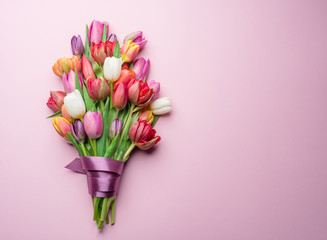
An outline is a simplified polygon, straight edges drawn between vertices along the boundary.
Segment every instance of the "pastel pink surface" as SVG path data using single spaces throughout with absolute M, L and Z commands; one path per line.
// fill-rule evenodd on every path
M 8 1 L 0 3 L 2 28 L 0 65 L 2 81 L 2 92 L 0 96 L 1 117 L 0 204 L 0 239 L 55 239 L 126 239 L 158 240 L 175 239 L 288 240 L 327 240 L 327 147 L 327 27 L 327 6 L 326 1 L 171 1 L 96 1 L 47 1 L 27 1 Z M 126 34 L 141 29 L 149 41 L 141 55 L 152 59 L 149 80 L 161 81 L 161 96 L 171 96 L 174 112 L 158 121 L 156 128 L 163 140 L 150 152 L 135 152 L 124 170 L 117 203 L 117 220 L 113 228 L 107 225 L 102 233 L 98 232 L 92 218 L 91 198 L 88 194 L 85 176 L 71 172 L 63 167 L 77 156 L 76 151 L 62 140 L 45 117 L 51 113 L 45 104 L 51 90 L 63 90 L 60 79 L 52 73 L 51 66 L 58 58 L 71 56 L 70 41 L 73 34 L 85 37 L 85 25 L 94 19 L 110 21 L 110 32 L 116 33 L 121 41 Z

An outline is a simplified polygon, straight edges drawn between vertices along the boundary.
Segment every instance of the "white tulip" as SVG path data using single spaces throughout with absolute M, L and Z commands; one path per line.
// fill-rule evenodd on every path
M 161 115 L 170 112 L 172 110 L 170 98 L 166 97 L 162 98 L 160 98 L 154 101 L 150 104 L 150 107 L 153 113 L 153 114 L 157 115 Z
M 107 57 L 104 62 L 103 69 L 103 71 L 105 79 L 111 82 L 115 82 L 119 77 L 121 72 L 122 60 L 121 58 L 111 57 Z
M 84 114 L 86 109 L 85 106 L 83 99 L 79 90 L 75 89 L 72 93 L 68 93 L 64 98 L 64 104 L 66 109 L 68 113 L 72 118 L 77 119 L 81 118 Z

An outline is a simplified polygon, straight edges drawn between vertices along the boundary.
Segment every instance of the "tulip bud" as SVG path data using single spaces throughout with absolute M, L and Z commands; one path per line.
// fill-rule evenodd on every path
M 109 33 L 109 23 L 105 22 L 101 22 L 96 20 L 93 20 L 90 26 L 89 33 L 88 38 L 89 36 L 89 42 L 92 43 L 98 44 L 102 39 L 104 24 L 107 24 L 107 34 L 106 38 L 108 37 Z
M 134 71 L 130 69 L 127 67 L 123 67 L 121 70 L 121 72 L 118 80 L 114 83 L 114 87 L 116 88 L 116 87 L 120 82 L 124 82 L 126 85 L 127 86 L 129 82 L 133 79 L 135 75 Z
M 126 106 L 128 98 L 127 89 L 126 85 L 124 82 L 120 82 L 116 87 L 114 90 L 112 99 L 112 103 L 115 108 L 119 110 L 123 109 Z
M 111 124 L 110 130 L 109 132 L 109 136 L 112 141 L 117 135 L 122 133 L 122 123 L 121 119 L 115 119 Z
M 50 96 L 47 102 L 47 106 L 53 111 L 56 112 L 60 111 L 61 107 L 63 104 L 63 100 L 66 95 L 64 92 L 60 91 L 50 91 Z
M 68 133 L 69 132 L 71 132 L 70 124 L 65 118 L 61 117 L 57 117 L 53 118 L 53 125 L 55 129 L 58 133 L 59 134 L 63 137 L 64 137 L 67 142 L 69 142 Z
M 152 110 L 153 114 L 158 115 L 162 115 L 171 111 L 172 110 L 170 98 L 166 97 L 162 98 L 160 98 L 151 103 L 150 108 Z
M 62 78 L 64 88 L 66 93 L 70 93 L 74 91 L 76 89 L 75 82 L 75 72 L 72 70 L 71 69 L 67 76 L 64 72 Z M 79 71 L 78 74 L 78 75 L 81 88 L 83 89 L 83 80 L 82 76 Z
M 160 90 L 160 83 L 153 80 L 148 83 L 149 88 L 153 89 L 154 93 L 154 94 L 151 100 L 152 101 L 156 100 L 158 98 Z
M 124 62 L 130 62 L 134 60 L 138 53 L 140 49 L 140 46 L 131 41 L 126 41 L 128 42 L 124 43 L 121 49 L 121 55 Z
M 103 69 L 104 76 L 107 81 L 114 82 L 119 78 L 121 71 L 122 60 L 121 58 L 111 57 L 107 57 L 105 60 L 104 64 Z
M 62 117 L 69 121 L 70 122 L 72 122 L 73 118 L 69 115 L 64 104 L 63 104 L 61 109 Z
M 77 119 L 81 118 L 84 114 L 86 109 L 85 110 L 85 105 L 82 97 L 80 92 L 76 89 L 71 93 L 67 94 L 67 95 L 64 99 L 64 103 L 68 114 L 75 119 Z
M 76 141 L 80 143 L 84 142 L 84 141 L 86 137 L 86 135 L 83 124 L 80 120 L 76 120 L 74 124 L 73 122 L 71 125 L 71 132 L 72 136 L 76 139 Z
M 136 44 L 140 46 L 140 50 L 144 47 L 147 42 L 143 36 L 143 32 L 141 31 L 137 31 L 132 33 L 131 33 L 127 35 L 124 39 L 123 43 L 124 43 L 130 40 Z
M 132 142 L 139 148 L 142 150 L 146 150 L 150 148 L 160 141 L 160 136 L 155 137 L 156 132 L 149 123 L 148 125 L 145 120 L 141 120 L 143 121 L 138 121 L 131 124 L 129 131 L 129 137 Z
M 70 70 L 75 70 L 80 71 L 81 69 L 81 63 L 79 57 L 78 57 L 74 55 L 73 56 L 72 58 L 68 58 L 64 57 L 62 58 L 57 60 L 56 62 L 52 67 L 53 71 L 57 76 L 62 77 L 63 73 L 64 73 L 68 74 Z
M 84 52 L 84 46 L 80 35 L 76 36 L 78 37 L 74 36 L 72 37 L 71 42 L 71 46 L 73 55 L 78 55 L 76 56 L 82 57 L 82 56 Z
M 140 79 L 142 80 L 147 78 L 149 73 L 150 64 L 150 60 L 145 60 L 144 58 L 140 58 L 136 60 L 135 59 L 133 66 L 133 70 L 135 73 L 135 77 L 136 79 Z
M 89 111 L 85 114 L 83 124 L 84 122 L 84 128 L 86 133 L 89 138 L 94 139 L 98 138 L 102 135 L 103 129 L 103 122 L 101 114 L 98 110 L 98 112 L 93 112 Z
M 139 106 L 143 106 L 149 103 L 153 97 L 154 91 L 153 89 L 149 88 L 147 82 L 143 82 L 142 80 L 138 80 L 134 79 L 130 81 L 127 87 L 128 89 L 128 96 L 130 101 L 135 105 Z
M 112 42 L 117 41 L 117 37 L 116 34 L 110 34 L 107 39 L 107 41 L 108 41 Z
M 144 111 L 142 111 L 139 116 L 138 120 L 140 121 L 144 120 L 148 123 L 146 124 L 152 124 L 152 123 L 154 119 L 154 114 L 153 116 L 152 111 L 148 110 Z
M 90 77 L 94 79 L 96 78 L 95 74 L 93 70 L 91 62 L 89 61 L 85 55 L 84 54 L 81 60 L 82 70 L 83 75 L 86 80 Z
M 88 78 L 87 83 L 87 85 L 88 91 L 91 97 L 96 100 L 105 100 L 109 95 L 110 97 L 110 87 L 109 85 L 104 79 L 100 78 L 95 79 L 91 78 Z

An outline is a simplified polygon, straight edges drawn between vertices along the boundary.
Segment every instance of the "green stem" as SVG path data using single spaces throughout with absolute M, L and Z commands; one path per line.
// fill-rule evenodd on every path
M 115 119 L 119 118 L 118 117 L 119 111 L 121 110 L 117 109 L 116 110 L 116 114 Z
M 111 82 L 109 82 L 111 94 L 110 95 L 110 109 L 111 109 L 113 105 L 112 106 L 113 92 L 113 83 Z
M 136 144 L 132 143 L 126 152 L 123 157 L 123 162 L 127 161 L 127 159 L 128 159 L 130 154 L 135 147 L 135 145 Z
M 124 136 L 126 132 L 128 124 L 131 118 L 133 111 L 133 110 L 135 106 L 136 105 L 132 104 L 130 109 L 129 114 L 125 123 L 124 124 L 124 125 L 121 137 L 120 136 L 119 142 L 117 146 L 117 148 L 115 154 L 116 156 L 118 151 L 118 150 Z
M 115 195 L 111 205 L 111 225 L 113 225 L 115 221 L 115 209 L 116 201 L 116 197 Z
M 81 146 L 84 156 L 88 156 L 87 155 L 85 147 L 84 142 L 79 143 L 81 144 Z
M 94 139 L 90 139 L 90 143 L 94 153 L 94 156 L 98 156 L 97 155 L 96 140 Z
M 102 114 L 104 111 L 104 101 L 102 100 L 100 102 Z

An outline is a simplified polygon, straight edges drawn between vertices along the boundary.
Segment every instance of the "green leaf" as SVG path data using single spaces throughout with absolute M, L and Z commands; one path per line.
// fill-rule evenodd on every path
M 120 134 L 117 134 L 116 136 L 111 143 L 108 148 L 104 156 L 105 157 L 110 157 L 114 151 L 118 142 L 119 138 L 120 138 Z
M 85 46 L 85 50 L 84 54 L 90 61 L 91 51 L 90 53 L 90 48 L 88 33 L 89 32 L 88 25 L 86 25 L 86 33 Z
M 89 111 L 96 111 L 96 109 L 95 105 L 93 101 L 89 95 L 86 86 L 85 88 L 85 84 L 83 90 L 84 101 L 86 106 L 86 110 Z
M 110 102 L 108 97 L 107 99 L 104 108 L 103 117 L 102 115 L 103 121 L 103 133 L 101 137 L 97 140 L 97 151 L 99 156 L 104 156 L 105 152 L 106 152 L 106 148 L 109 137 L 109 130 L 110 126 L 108 121 L 109 115 L 109 110 Z
M 78 72 L 76 68 L 75 69 L 75 88 L 80 91 L 82 98 L 83 96 L 83 94 L 82 89 L 80 83 Z
M 70 132 L 68 132 L 68 137 L 75 147 L 80 155 L 83 156 L 83 154 L 82 150 L 77 142 L 73 136 L 72 136 Z
M 104 24 L 103 30 L 102 41 L 102 42 L 106 42 L 107 40 L 107 24 Z
M 56 117 L 61 115 L 61 111 L 59 111 L 47 117 L 47 120 L 49 118 Z
M 129 67 L 132 71 L 133 70 L 134 62 L 133 60 L 129 65 Z
M 152 127 L 154 127 L 160 116 L 158 115 L 154 115 L 154 119 L 152 123 Z
M 94 72 L 98 79 L 99 78 L 104 78 L 103 71 L 102 67 L 95 61 L 92 59 L 94 61 L 91 61 L 93 70 L 94 70 Z
M 121 57 L 120 48 L 119 43 L 117 40 L 116 42 L 113 54 L 114 57 L 119 58 Z

